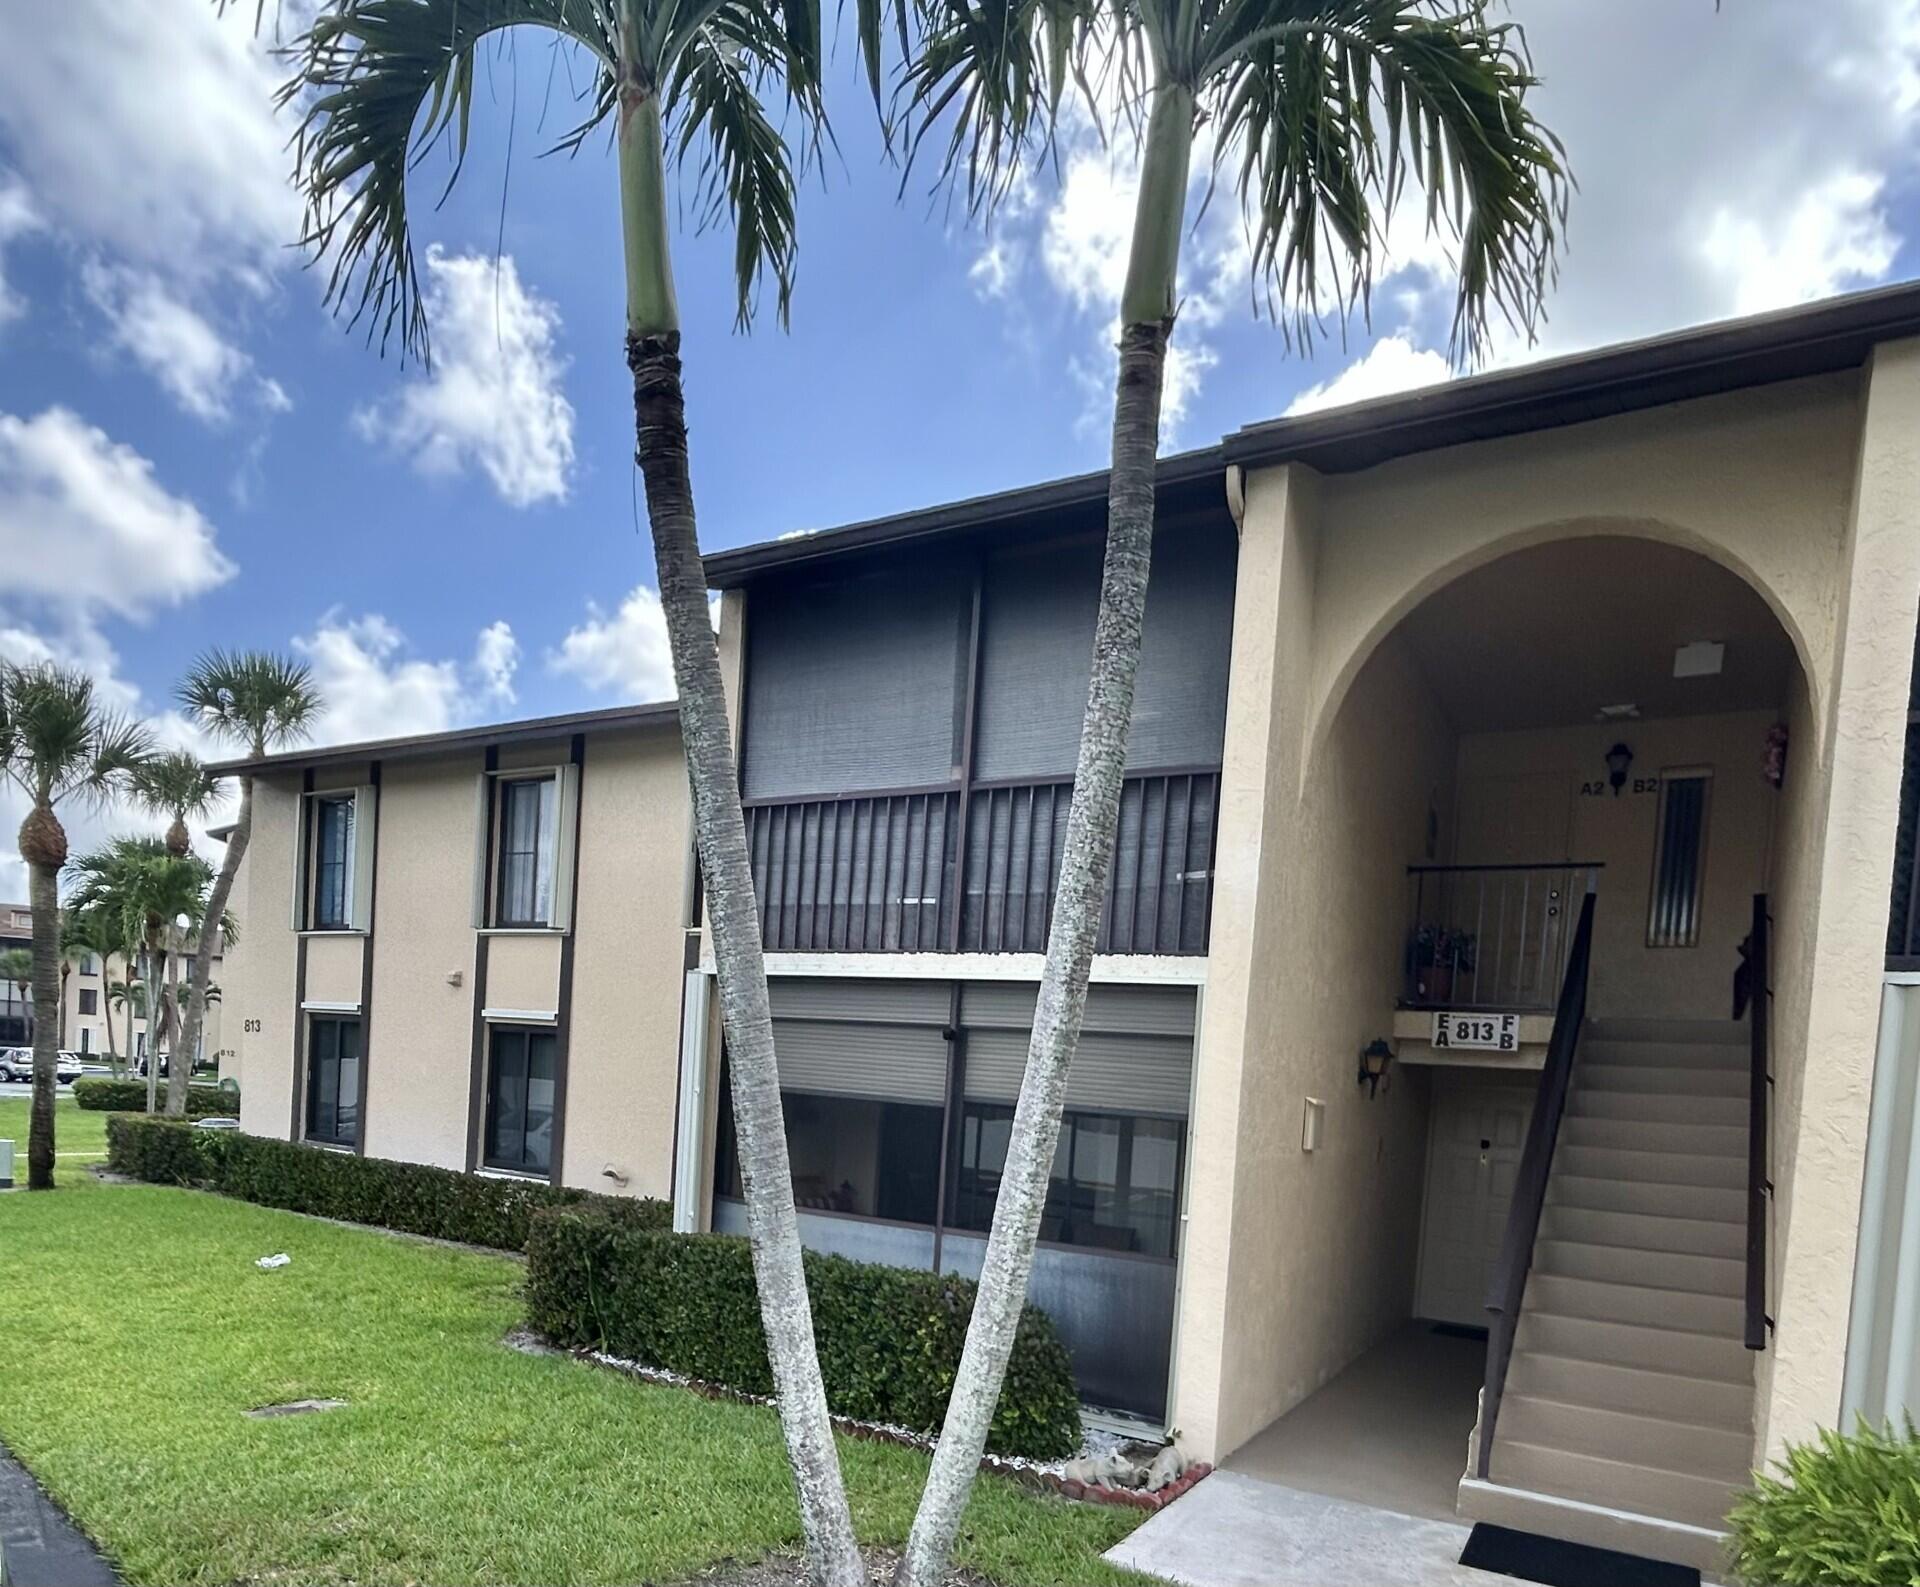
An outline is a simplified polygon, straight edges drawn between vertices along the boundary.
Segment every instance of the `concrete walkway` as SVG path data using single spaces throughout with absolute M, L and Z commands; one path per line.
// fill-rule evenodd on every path
M 1158 1513 L 1105 1556 L 1110 1562 L 1194 1587 L 1496 1587 L 1512 1587 L 1511 1579 L 1458 1565 L 1470 1529 L 1464 1524 L 1401 1514 L 1346 1500 L 1297 1490 L 1233 1471 L 1218 1471 Z
M 31 1474 L 0 1445 L 0 1553 L 4 1556 L 7 1587 L 120 1587 L 120 1579 L 106 1560 L 40 1487 Z

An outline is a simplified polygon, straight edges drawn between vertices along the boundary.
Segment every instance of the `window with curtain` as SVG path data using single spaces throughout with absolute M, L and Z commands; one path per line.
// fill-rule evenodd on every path
M 350 1147 L 356 1142 L 361 1098 L 361 1023 L 359 1017 L 315 1016 L 309 1022 L 305 1137 L 311 1142 Z
M 309 928 L 315 930 L 343 930 L 349 928 L 352 885 L 352 853 L 354 833 L 354 796 L 350 793 L 316 797 L 311 801 L 313 873 Z
M 555 1105 L 557 1036 L 550 1030 L 500 1026 L 492 1030 L 487 1081 L 483 1163 L 489 1168 L 542 1175 L 550 1174 L 552 1165 L 552 1139 Z
M 503 927 L 543 927 L 553 925 L 553 869 L 556 849 L 557 779 L 550 773 L 538 777 L 501 779 L 498 790 L 498 830 L 494 924 Z
M 1690 947 L 1698 945 L 1704 870 L 1704 846 L 1712 773 L 1703 771 L 1667 774 L 1662 779 L 1647 941 L 1649 947 Z

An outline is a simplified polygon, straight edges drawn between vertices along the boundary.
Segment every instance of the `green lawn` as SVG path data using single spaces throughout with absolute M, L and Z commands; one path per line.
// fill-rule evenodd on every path
M 626 1583 L 672 1581 L 727 1558 L 751 1560 L 798 1542 L 796 1513 L 773 1412 L 646 1385 L 564 1358 L 528 1358 L 500 1343 L 520 1315 L 517 1262 L 412 1242 L 188 1191 L 138 1186 L 0 1196 L 0 1282 L 11 1358 L 32 1368 L 7 1371 L 0 1393 L 0 1436 L 116 1562 L 130 1583 Z M 1138 1523 L 1138 1512 L 1077 1505 L 983 1476 L 969 1513 L 960 1562 L 1004 1583 L 1119 1581 L 1097 1557 Z M 843 1440 L 842 1455 L 862 1541 L 897 1544 L 905 1539 L 926 1460 L 902 1448 Z M 346 1399 L 348 1409 L 263 1421 L 241 1414 L 250 1407 L 312 1396 Z M 253 1259 L 283 1250 L 291 1266 L 262 1273 Z
M 55 1146 L 61 1158 L 56 1164 L 56 1182 L 76 1182 L 86 1179 L 86 1159 L 67 1154 L 83 1154 L 102 1159 L 106 1152 L 105 1126 L 108 1112 L 80 1110 L 70 1095 L 56 1097 Z M 15 1144 L 15 1181 L 25 1183 L 30 1101 L 27 1097 L 0 1097 L 0 1139 L 12 1139 Z

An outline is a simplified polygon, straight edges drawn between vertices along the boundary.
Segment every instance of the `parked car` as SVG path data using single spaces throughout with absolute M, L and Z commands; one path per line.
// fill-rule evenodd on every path
M 29 1047 L 8 1047 L 0 1050 L 0 1082 L 27 1082 L 31 1080 L 32 1068 L 32 1053 Z
M 82 1076 L 84 1066 L 83 1057 L 80 1053 L 70 1050 L 60 1050 L 56 1057 L 56 1084 L 69 1085 Z

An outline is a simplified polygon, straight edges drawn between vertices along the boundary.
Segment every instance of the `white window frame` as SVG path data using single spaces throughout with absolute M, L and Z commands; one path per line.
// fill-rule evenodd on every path
M 291 906 L 291 927 L 297 934 L 318 936 L 365 935 L 372 915 L 373 869 L 376 847 L 373 831 L 377 808 L 376 791 L 370 783 L 354 786 L 314 790 L 301 794 L 296 832 L 295 881 Z M 316 854 L 313 838 L 316 806 L 319 801 L 336 801 L 349 797 L 353 805 L 353 825 L 349 837 L 347 861 L 348 877 L 347 920 L 344 926 L 319 927 L 313 924 L 315 881 L 313 870 Z
M 503 768 L 481 773 L 476 784 L 476 831 L 472 897 L 472 920 L 475 931 L 488 935 L 565 935 L 572 929 L 573 875 L 579 800 L 579 767 L 570 761 L 547 765 Z M 500 925 L 495 923 L 501 816 L 505 805 L 496 786 L 502 782 L 529 782 L 550 779 L 555 783 L 555 819 L 547 840 L 552 879 L 550 915 L 546 923 Z

